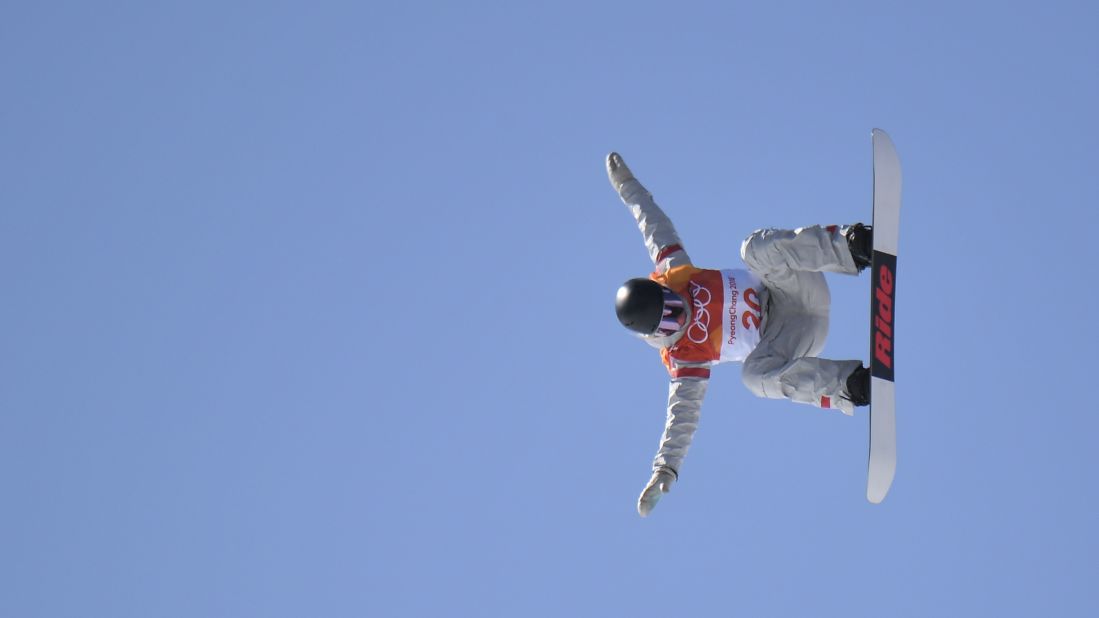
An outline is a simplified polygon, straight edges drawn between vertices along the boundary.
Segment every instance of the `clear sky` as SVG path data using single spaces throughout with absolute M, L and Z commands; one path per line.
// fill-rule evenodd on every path
M 1095 375 L 1095 243 L 1099 123 L 1099 13 L 1094 2 L 774 2 L 691 3 L 147 2 L 8 4 L 0 21 L 0 491 L 0 615 L 13 617 L 379 616 L 1093 616 L 1099 613 Z M 898 472 L 891 494 L 880 507 L 865 501 L 868 419 L 753 397 L 741 384 L 739 365 L 715 367 L 697 438 L 674 489 L 645 520 L 634 510 L 664 423 L 667 376 L 655 353 L 616 324 L 612 297 L 620 282 L 651 270 L 637 228 L 606 180 L 602 159 L 617 149 L 675 222 L 694 261 L 708 267 L 738 267 L 740 240 L 754 229 L 869 219 L 872 127 L 890 132 L 905 168 L 897 307 Z M 833 318 L 827 356 L 868 359 L 869 280 L 832 276 Z

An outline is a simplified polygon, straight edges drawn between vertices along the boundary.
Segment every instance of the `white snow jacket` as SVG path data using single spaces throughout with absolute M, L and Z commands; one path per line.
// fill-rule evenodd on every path
M 714 362 L 685 362 L 666 357 L 665 361 L 672 376 L 669 391 L 665 428 L 652 466 L 654 471 L 667 470 L 678 478 L 678 472 L 687 453 L 698 425 L 702 403 L 707 389 L 710 368 Z M 692 264 L 670 219 L 657 205 L 648 191 L 634 178 L 623 184 L 619 195 L 634 217 L 642 234 L 646 248 L 655 266 L 655 274 L 663 274 L 674 268 Z M 645 336 L 640 337 L 654 347 L 663 350 L 675 344 L 685 334 L 681 332 L 671 337 Z M 693 316 L 688 315 L 688 324 Z

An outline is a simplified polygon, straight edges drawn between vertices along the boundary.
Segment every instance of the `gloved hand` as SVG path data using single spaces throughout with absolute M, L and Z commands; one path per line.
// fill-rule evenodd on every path
M 606 167 L 609 179 L 615 191 L 621 195 L 623 185 L 627 182 L 634 179 L 632 172 L 618 153 L 612 152 L 606 157 Z
M 639 498 L 637 508 L 639 513 L 642 517 L 646 517 L 653 509 L 664 493 L 668 493 L 676 479 L 676 475 L 668 469 L 662 468 L 655 471 Z

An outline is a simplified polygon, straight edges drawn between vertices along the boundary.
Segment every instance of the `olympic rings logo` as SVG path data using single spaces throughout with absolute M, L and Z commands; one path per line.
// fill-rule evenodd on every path
M 710 314 L 706 307 L 711 302 L 712 298 L 710 291 L 704 287 L 692 281 L 690 285 L 690 293 L 694 310 L 694 315 L 690 326 L 687 331 L 689 340 L 697 344 L 705 343 L 709 337 Z

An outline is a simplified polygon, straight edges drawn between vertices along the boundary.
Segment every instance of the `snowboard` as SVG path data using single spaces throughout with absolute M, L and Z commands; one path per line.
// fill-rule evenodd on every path
M 899 216 L 901 200 L 901 174 L 900 163 L 893 143 L 887 133 L 875 128 L 872 133 L 873 149 L 873 250 L 871 269 L 871 341 L 870 360 L 871 378 L 870 429 L 867 498 L 871 503 L 878 504 L 886 497 L 894 478 L 896 465 L 896 445 L 894 352 L 896 272 L 898 248 Z

